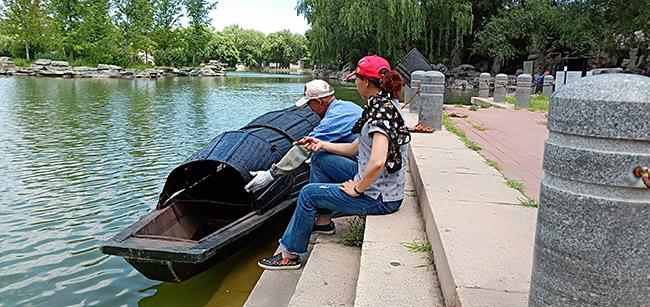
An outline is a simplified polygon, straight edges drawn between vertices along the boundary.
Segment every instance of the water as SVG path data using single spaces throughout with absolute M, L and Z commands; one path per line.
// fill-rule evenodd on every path
M 221 132 L 238 128 L 263 113 L 289 106 L 302 95 L 304 82 L 310 79 L 302 76 L 238 73 L 231 73 L 225 78 L 167 78 L 156 80 L 10 78 L 0 77 L 0 257 L 0 306 L 29 305 L 109 305 L 177 306 L 186 305 L 237 306 L 244 302 L 262 271 L 256 266 L 256 260 L 273 252 L 283 227 L 278 225 L 233 257 L 182 284 L 170 284 L 146 279 L 121 258 L 101 254 L 98 248 L 100 244 L 148 212 L 155 203 L 168 173 Z M 335 84 L 337 97 L 361 103 L 361 99 L 352 84 Z
M 98 248 L 99 244 L 132 223 L 151 209 L 169 172 L 219 133 L 238 128 L 265 112 L 290 106 L 303 92 L 304 77 L 281 75 L 234 74 L 225 78 L 189 78 L 150 80 L 122 80 L 19 78 L 0 78 L 0 243 L 0 305 L 130 305 L 169 306 L 181 303 L 223 305 L 241 305 L 261 273 L 254 261 L 273 252 L 282 227 L 255 242 L 246 251 L 181 285 L 162 283 L 146 279 L 120 258 L 101 254 Z

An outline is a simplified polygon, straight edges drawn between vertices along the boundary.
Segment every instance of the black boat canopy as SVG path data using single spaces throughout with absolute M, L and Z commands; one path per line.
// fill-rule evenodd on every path
M 170 198 L 194 201 L 205 203 L 215 203 L 229 205 L 252 206 L 252 210 L 261 210 L 279 203 L 295 184 L 296 176 L 301 176 L 303 181 L 308 171 L 306 167 L 292 176 L 276 181 L 260 193 L 254 195 L 245 191 L 244 186 L 252 177 L 248 171 L 265 170 L 281 159 L 291 147 L 293 142 L 309 134 L 321 120 L 306 105 L 302 107 L 293 107 L 264 114 L 237 131 L 231 131 L 223 133 L 214 138 L 207 146 L 187 159 L 184 163 L 177 167 L 169 174 L 158 202 L 158 209 L 170 203 Z

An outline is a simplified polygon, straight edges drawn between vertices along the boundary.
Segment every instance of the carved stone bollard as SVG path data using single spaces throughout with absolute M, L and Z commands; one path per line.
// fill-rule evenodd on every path
M 529 105 L 531 97 L 532 76 L 528 74 L 520 74 L 517 78 L 515 101 L 516 106 L 523 108 L 527 108 Z
M 421 70 L 418 70 L 411 73 L 411 90 L 412 92 L 411 97 L 413 97 L 409 105 L 409 113 L 419 113 L 419 108 L 421 97 L 421 90 L 420 88 L 421 84 L 421 80 L 423 79 L 425 72 Z
M 563 87 L 552 96 L 548 118 L 549 138 L 546 142 L 544 154 L 544 176 L 541 186 L 541 200 L 538 216 L 529 306 L 647 306 L 650 301 L 650 172 L 647 168 L 650 164 L 650 78 L 637 75 L 623 74 L 605 74 L 584 78 Z
M 438 71 L 427 71 L 423 76 L 421 86 L 421 90 L 418 122 L 426 125 L 436 130 L 442 130 L 442 112 L 444 99 L 445 83 L 445 75 Z
M 491 76 L 489 73 L 481 73 L 479 77 L 479 89 L 478 96 L 481 97 L 485 98 L 489 97 L 489 93 Z
M 554 78 L 552 75 L 548 75 L 544 77 L 544 80 L 542 94 L 548 97 L 549 97 L 552 95 L 553 91 L 553 87 L 555 79 Z
M 508 83 L 508 76 L 504 74 L 497 74 L 495 77 L 494 93 L 494 97 L 493 98 L 494 102 L 505 102 L 505 101 L 507 90 L 506 88 Z

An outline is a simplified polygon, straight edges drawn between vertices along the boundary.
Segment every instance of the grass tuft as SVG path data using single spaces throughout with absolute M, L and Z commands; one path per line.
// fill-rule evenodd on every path
M 496 169 L 497 170 L 501 170 L 501 169 L 500 165 L 496 161 L 486 158 L 485 157 L 485 161 L 487 165 Z
M 530 99 L 529 105 L 527 109 L 534 112 L 539 111 L 548 111 L 550 98 L 542 94 L 536 94 L 531 96 L 531 101 Z M 509 103 L 514 104 L 515 102 L 515 97 L 513 96 L 508 96 L 505 100 Z M 515 105 L 515 110 L 517 110 L 521 109 L 520 107 L 516 106 Z
M 540 94 L 536 94 L 531 97 L 531 101 L 530 101 L 528 109 L 533 112 L 538 111 L 548 111 L 549 105 L 549 99 L 546 95 Z
M 443 114 L 443 126 L 450 132 L 454 134 L 459 137 L 464 144 L 470 149 L 476 151 L 480 151 L 482 148 L 473 141 L 466 136 L 464 132 L 455 126 L 453 122 L 447 115 L 448 114 Z
M 473 105 L 469 107 L 469 110 L 472 111 L 476 111 L 480 108 L 478 106 L 474 105 Z
M 409 251 L 414 252 L 422 252 L 427 253 L 426 257 L 427 261 L 427 264 L 430 265 L 434 263 L 434 256 L 431 244 L 427 242 L 414 242 L 412 243 L 404 244 L 404 245 Z
M 356 217 L 352 219 L 346 219 L 349 224 L 350 224 L 350 228 L 349 232 L 344 235 L 339 242 L 340 243 L 347 246 L 358 246 L 356 247 L 362 246 L 364 237 L 365 227 L 365 219 Z
M 489 129 L 485 126 L 481 124 L 477 124 L 479 123 L 475 124 L 470 125 L 475 129 L 482 132 L 483 131 L 485 131 Z
M 537 200 L 526 197 L 527 198 L 518 198 L 519 201 L 522 206 L 526 207 L 537 208 L 539 207 L 539 203 Z
M 520 181 L 513 179 L 507 179 L 506 181 L 506 185 L 511 188 L 523 193 L 524 183 Z
M 19 58 L 14 58 L 16 59 L 12 59 L 12 60 L 17 67 L 29 67 L 36 61 L 34 60 L 30 60 Z

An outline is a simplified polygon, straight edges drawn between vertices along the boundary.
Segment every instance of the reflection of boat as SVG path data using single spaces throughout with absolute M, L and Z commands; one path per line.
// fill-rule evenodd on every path
M 169 174 L 155 210 L 151 212 L 100 246 L 103 253 L 124 257 L 129 263 L 148 278 L 173 282 L 181 282 L 205 270 L 224 257 L 231 254 L 244 245 L 255 231 L 291 206 L 300 190 L 308 181 L 309 167 L 305 164 L 292 175 L 279 178 L 259 194 L 247 193 L 243 187 L 251 177 L 248 171 L 267 169 L 287 152 L 294 141 L 308 134 L 321 120 L 305 106 L 298 108 L 294 107 L 265 114 L 239 130 L 223 133 L 211 141 L 204 149 L 193 155 Z

